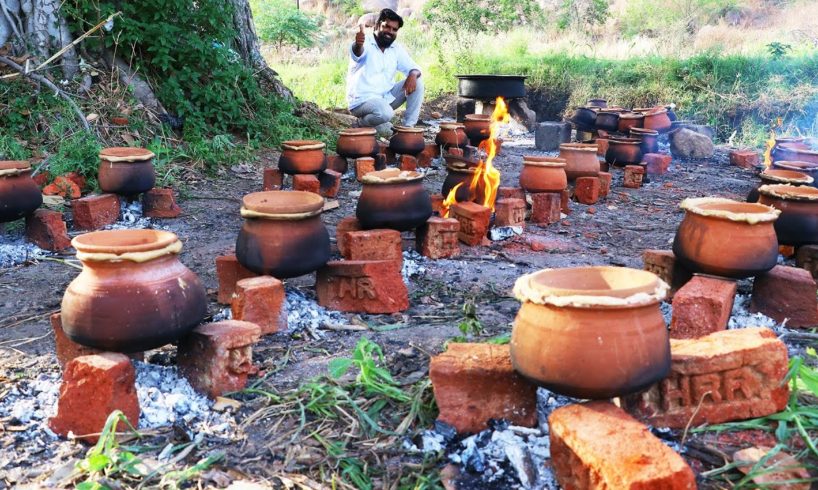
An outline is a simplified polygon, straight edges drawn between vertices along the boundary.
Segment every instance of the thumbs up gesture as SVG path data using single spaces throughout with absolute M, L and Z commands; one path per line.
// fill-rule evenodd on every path
M 355 46 L 358 48 L 362 48 L 365 41 L 365 36 L 364 27 L 363 25 L 359 25 L 359 30 L 356 34 L 355 39 Z

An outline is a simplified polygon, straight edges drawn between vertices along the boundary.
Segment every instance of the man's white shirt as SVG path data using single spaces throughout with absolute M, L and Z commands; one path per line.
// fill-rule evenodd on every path
M 395 41 L 382 52 L 379 48 L 372 32 L 366 34 L 361 56 L 356 56 L 352 50 L 352 44 L 349 49 L 350 59 L 347 77 L 347 92 L 348 106 L 350 111 L 369 99 L 376 98 L 383 98 L 390 104 L 394 99 L 390 91 L 395 83 L 395 76 L 398 71 L 406 75 L 412 70 L 420 70 L 420 68 L 408 54 L 402 45 Z

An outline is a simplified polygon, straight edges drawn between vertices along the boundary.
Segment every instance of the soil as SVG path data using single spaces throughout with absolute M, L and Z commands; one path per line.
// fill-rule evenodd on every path
M 323 337 L 281 334 L 266 336 L 254 349 L 254 361 L 263 371 L 279 371 L 269 381 L 283 389 L 326 372 L 328 362 L 335 357 L 347 356 L 362 334 L 381 345 L 389 359 L 403 359 L 397 377 L 426 375 L 429 356 L 441 351 L 444 342 L 461 333 L 458 329 L 464 303 L 473 302 L 485 331 L 476 340 L 509 332 L 519 304 L 509 293 L 518 276 L 543 268 L 598 264 L 641 268 L 643 249 L 668 249 L 682 215 L 677 205 L 685 197 L 714 195 L 742 200 L 757 182 L 752 172 L 728 165 L 726 149 L 720 148 L 711 160 L 696 162 L 675 161 L 667 175 L 653 176 L 641 189 L 622 188 L 622 169 L 615 169 L 610 196 L 591 207 L 572 202 L 570 214 L 559 223 L 544 227 L 528 225 L 523 234 L 485 246 L 462 247 L 462 255 L 455 260 L 419 260 L 427 271 L 408 282 L 411 307 L 403 313 L 392 315 L 346 315 L 350 325 L 367 326 L 366 331 L 324 331 Z M 0 270 L 0 399 L 10 385 L 46 372 L 58 372 L 49 315 L 59 310 L 63 290 L 79 271 L 58 261 L 38 261 Z M 216 303 L 215 257 L 231 253 L 242 221 L 239 214 L 241 195 L 261 189 L 261 167 L 274 166 L 278 155 L 270 151 L 256 164 L 225 169 L 220 176 L 189 179 L 178 187 L 183 215 L 176 219 L 154 220 L 155 225 L 175 232 L 185 244 L 180 260 L 200 276 L 209 292 L 211 316 L 225 308 Z M 255 481 L 265 478 L 276 456 L 264 448 L 273 419 L 266 418 L 246 427 L 247 438 L 243 444 L 220 443 L 227 456 L 220 466 Z M 532 134 L 507 138 L 495 163 L 502 173 L 502 186 L 516 186 L 523 154 L 545 154 L 535 151 Z M 322 215 L 334 241 L 334 227 L 343 217 L 354 215 L 360 184 L 352 177 L 343 181 L 338 199 L 339 207 Z M 69 455 L 42 454 L 44 459 L 19 462 L 20 466 L 38 471 L 25 472 L 17 484 L 34 481 L 68 461 Z M 439 193 L 446 169 L 440 166 L 429 173 L 424 184 L 431 193 Z M 148 354 L 145 358 L 173 364 L 173 346 Z M 315 275 L 289 280 L 286 285 L 309 292 Z M 4 432 L 0 417 L 0 447 L 16 444 L 13 432 Z M 404 249 L 413 248 L 413 234 L 404 233 Z M 20 227 L 9 226 L 5 238 L 21 233 Z M 238 418 L 250 414 L 251 407 L 245 407 Z M 747 283 L 739 287 L 747 294 Z M 59 257 L 72 258 L 71 252 Z

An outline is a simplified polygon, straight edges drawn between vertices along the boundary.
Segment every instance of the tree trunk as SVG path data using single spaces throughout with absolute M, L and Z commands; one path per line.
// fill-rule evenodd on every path
M 11 40 L 17 55 L 23 55 L 21 51 L 27 47 L 31 47 L 41 62 L 46 60 L 52 54 L 69 45 L 73 40 L 64 17 L 60 14 L 61 0 L 0 0 L 0 9 L 2 13 L 0 17 L 0 45 Z M 70 80 L 77 74 L 79 65 L 77 53 L 73 47 L 64 52 L 61 57 L 61 65 L 64 78 Z

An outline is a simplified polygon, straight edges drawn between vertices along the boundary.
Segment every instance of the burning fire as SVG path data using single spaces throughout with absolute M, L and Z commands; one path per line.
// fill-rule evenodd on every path
M 766 147 L 764 153 L 764 164 L 765 170 L 770 168 L 772 161 L 772 151 L 775 145 L 776 141 L 776 134 L 775 129 L 781 127 L 782 123 L 782 119 L 779 117 L 776 122 L 776 125 L 772 128 L 770 134 L 770 138 L 766 142 Z
M 497 97 L 496 106 L 491 116 L 490 131 L 489 137 L 481 143 L 479 148 L 487 154 L 485 161 L 481 160 L 475 170 L 474 176 L 469 185 L 469 199 L 493 210 L 498 188 L 500 184 L 501 173 L 492 164 L 497 152 L 497 139 L 501 125 L 506 124 L 510 121 L 507 105 L 502 97 Z M 441 207 L 441 213 L 442 217 L 448 217 L 450 207 L 457 202 L 456 195 L 462 184 L 458 184 L 450 190 Z M 478 199 L 482 193 L 482 202 Z

